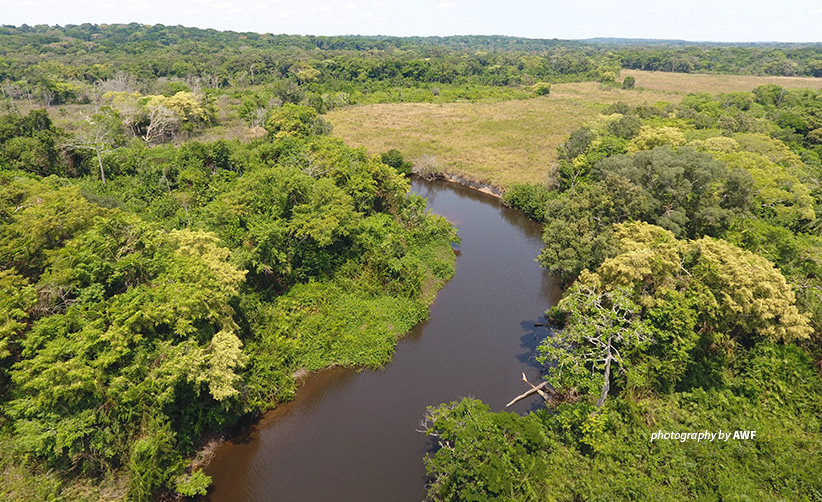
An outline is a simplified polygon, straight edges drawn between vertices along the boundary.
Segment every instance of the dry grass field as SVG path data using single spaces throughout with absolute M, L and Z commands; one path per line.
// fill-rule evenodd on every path
M 545 182 L 550 168 L 556 161 L 558 147 L 569 135 L 609 104 L 622 101 L 632 104 L 653 104 L 660 101 L 677 102 L 689 92 L 717 93 L 738 90 L 751 90 L 759 85 L 774 83 L 788 87 L 821 87 L 822 79 L 802 78 L 674 74 L 658 72 L 623 71 L 622 76 L 634 75 L 638 89 L 624 90 L 593 83 L 554 84 L 549 96 L 520 101 L 477 103 L 423 104 L 417 103 L 383 104 L 347 107 L 330 112 L 326 117 L 334 127 L 334 134 L 354 146 L 365 146 L 370 153 L 381 153 L 393 148 L 400 150 L 413 163 L 427 156 L 433 157 L 442 170 L 471 180 L 504 188 L 515 182 Z
M 746 76 L 670 73 L 666 72 L 654 72 L 630 70 L 622 70 L 620 79 L 630 75 L 636 77 L 636 87 L 649 90 L 681 94 L 686 94 L 694 92 L 706 92 L 714 94 L 737 91 L 749 91 L 760 85 L 775 84 L 785 88 L 809 88 L 818 89 L 822 88 L 822 79 L 809 77 Z

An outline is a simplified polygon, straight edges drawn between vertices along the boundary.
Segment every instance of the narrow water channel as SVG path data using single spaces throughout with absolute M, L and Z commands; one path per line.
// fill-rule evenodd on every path
M 493 197 L 450 183 L 413 181 L 413 190 L 429 200 L 428 209 L 449 219 L 457 227 L 461 241 L 455 277 L 439 292 L 427 319 L 399 342 L 394 358 L 385 368 L 375 371 L 358 371 L 337 368 L 309 376 L 293 401 L 271 412 L 245 437 L 219 446 L 207 472 L 213 479 L 212 502 L 422 501 L 425 491 L 425 472 L 422 460 L 433 444 L 416 429 L 428 406 L 472 396 L 489 404 L 494 411 L 501 410 L 510 399 L 527 390 L 520 376 L 524 371 L 531 381 L 539 380 L 539 367 L 533 358 L 538 340 L 547 335 L 546 328 L 535 328 L 533 323 L 542 321 L 544 311 L 560 298 L 559 284 L 534 262 L 542 246 L 540 226 L 514 211 L 504 207 Z M 512 411 L 524 412 L 538 404 L 538 396 L 516 404 Z

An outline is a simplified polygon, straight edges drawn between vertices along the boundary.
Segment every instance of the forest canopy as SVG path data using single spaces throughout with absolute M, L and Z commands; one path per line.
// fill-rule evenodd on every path
M 100 484 L 133 500 L 150 500 L 160 491 L 190 495 L 204 491 L 209 479 L 189 463 L 204 439 L 292 397 L 295 387 L 294 372 L 336 365 L 377 367 L 388 361 L 398 337 L 424 317 L 435 290 L 452 274 L 454 230 L 444 219 L 425 213 L 425 201 L 409 193 L 408 182 L 387 165 L 334 139 L 310 135 L 274 137 L 247 144 L 229 142 L 116 150 L 121 166 L 105 184 L 96 176 L 78 179 L 38 175 L 8 167 L 0 174 L 0 304 L 4 305 L 0 333 L 0 444 L 3 485 L 28 498 L 86 497 L 84 484 Z M 58 135 L 46 123 L 29 127 L 39 115 L 21 117 L 20 130 L 36 128 Z M 21 469 L 29 469 L 34 478 L 16 478 Z

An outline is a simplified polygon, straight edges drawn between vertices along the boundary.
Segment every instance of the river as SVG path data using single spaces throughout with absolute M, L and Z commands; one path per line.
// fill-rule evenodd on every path
M 427 407 L 471 396 L 488 403 L 493 410 L 502 410 L 507 402 L 528 388 L 520 379 L 524 371 L 532 382 L 539 381 L 539 366 L 534 359 L 535 346 L 549 331 L 533 324 L 543 321 L 543 312 L 558 301 L 561 293 L 558 281 L 550 276 L 534 261 L 542 246 L 540 225 L 501 205 L 496 198 L 452 183 L 413 181 L 413 191 L 428 199 L 428 209 L 449 219 L 457 228 L 461 240 L 455 276 L 441 289 L 431 307 L 429 319 L 419 324 L 399 342 L 393 361 L 378 371 L 335 368 L 310 375 L 297 393 L 296 399 L 266 414 L 247 434 L 219 446 L 206 472 L 214 479 L 208 500 L 218 502 L 422 501 L 425 494 L 425 471 L 422 458 L 432 449 L 432 441 L 417 430 Z M 539 405 L 539 397 L 530 397 L 511 408 L 519 414 Z

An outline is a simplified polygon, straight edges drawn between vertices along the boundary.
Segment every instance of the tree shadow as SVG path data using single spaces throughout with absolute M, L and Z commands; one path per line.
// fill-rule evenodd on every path
M 524 333 L 520 338 L 520 347 L 526 350 L 516 356 L 517 360 L 540 372 L 540 375 L 544 373 L 544 366 L 538 362 L 536 358 L 538 354 L 537 349 L 542 340 L 554 335 L 554 329 L 548 326 L 534 326 L 537 324 L 543 324 L 547 322 L 544 318 L 538 320 L 527 320 L 520 323 L 522 330 Z
M 527 375 L 532 384 L 538 384 L 546 373 L 547 367 L 537 361 L 538 352 L 537 348 L 543 340 L 554 335 L 554 329 L 548 326 L 541 326 L 535 325 L 547 323 L 545 319 L 521 321 L 520 325 L 524 333 L 520 338 L 520 346 L 525 350 L 516 356 L 518 361 L 528 366 L 533 371 L 529 371 L 530 375 Z M 523 415 L 545 408 L 545 403 L 537 393 L 517 403 L 510 408 L 502 411 L 511 411 Z M 523 393 L 528 389 L 527 384 L 523 384 Z

